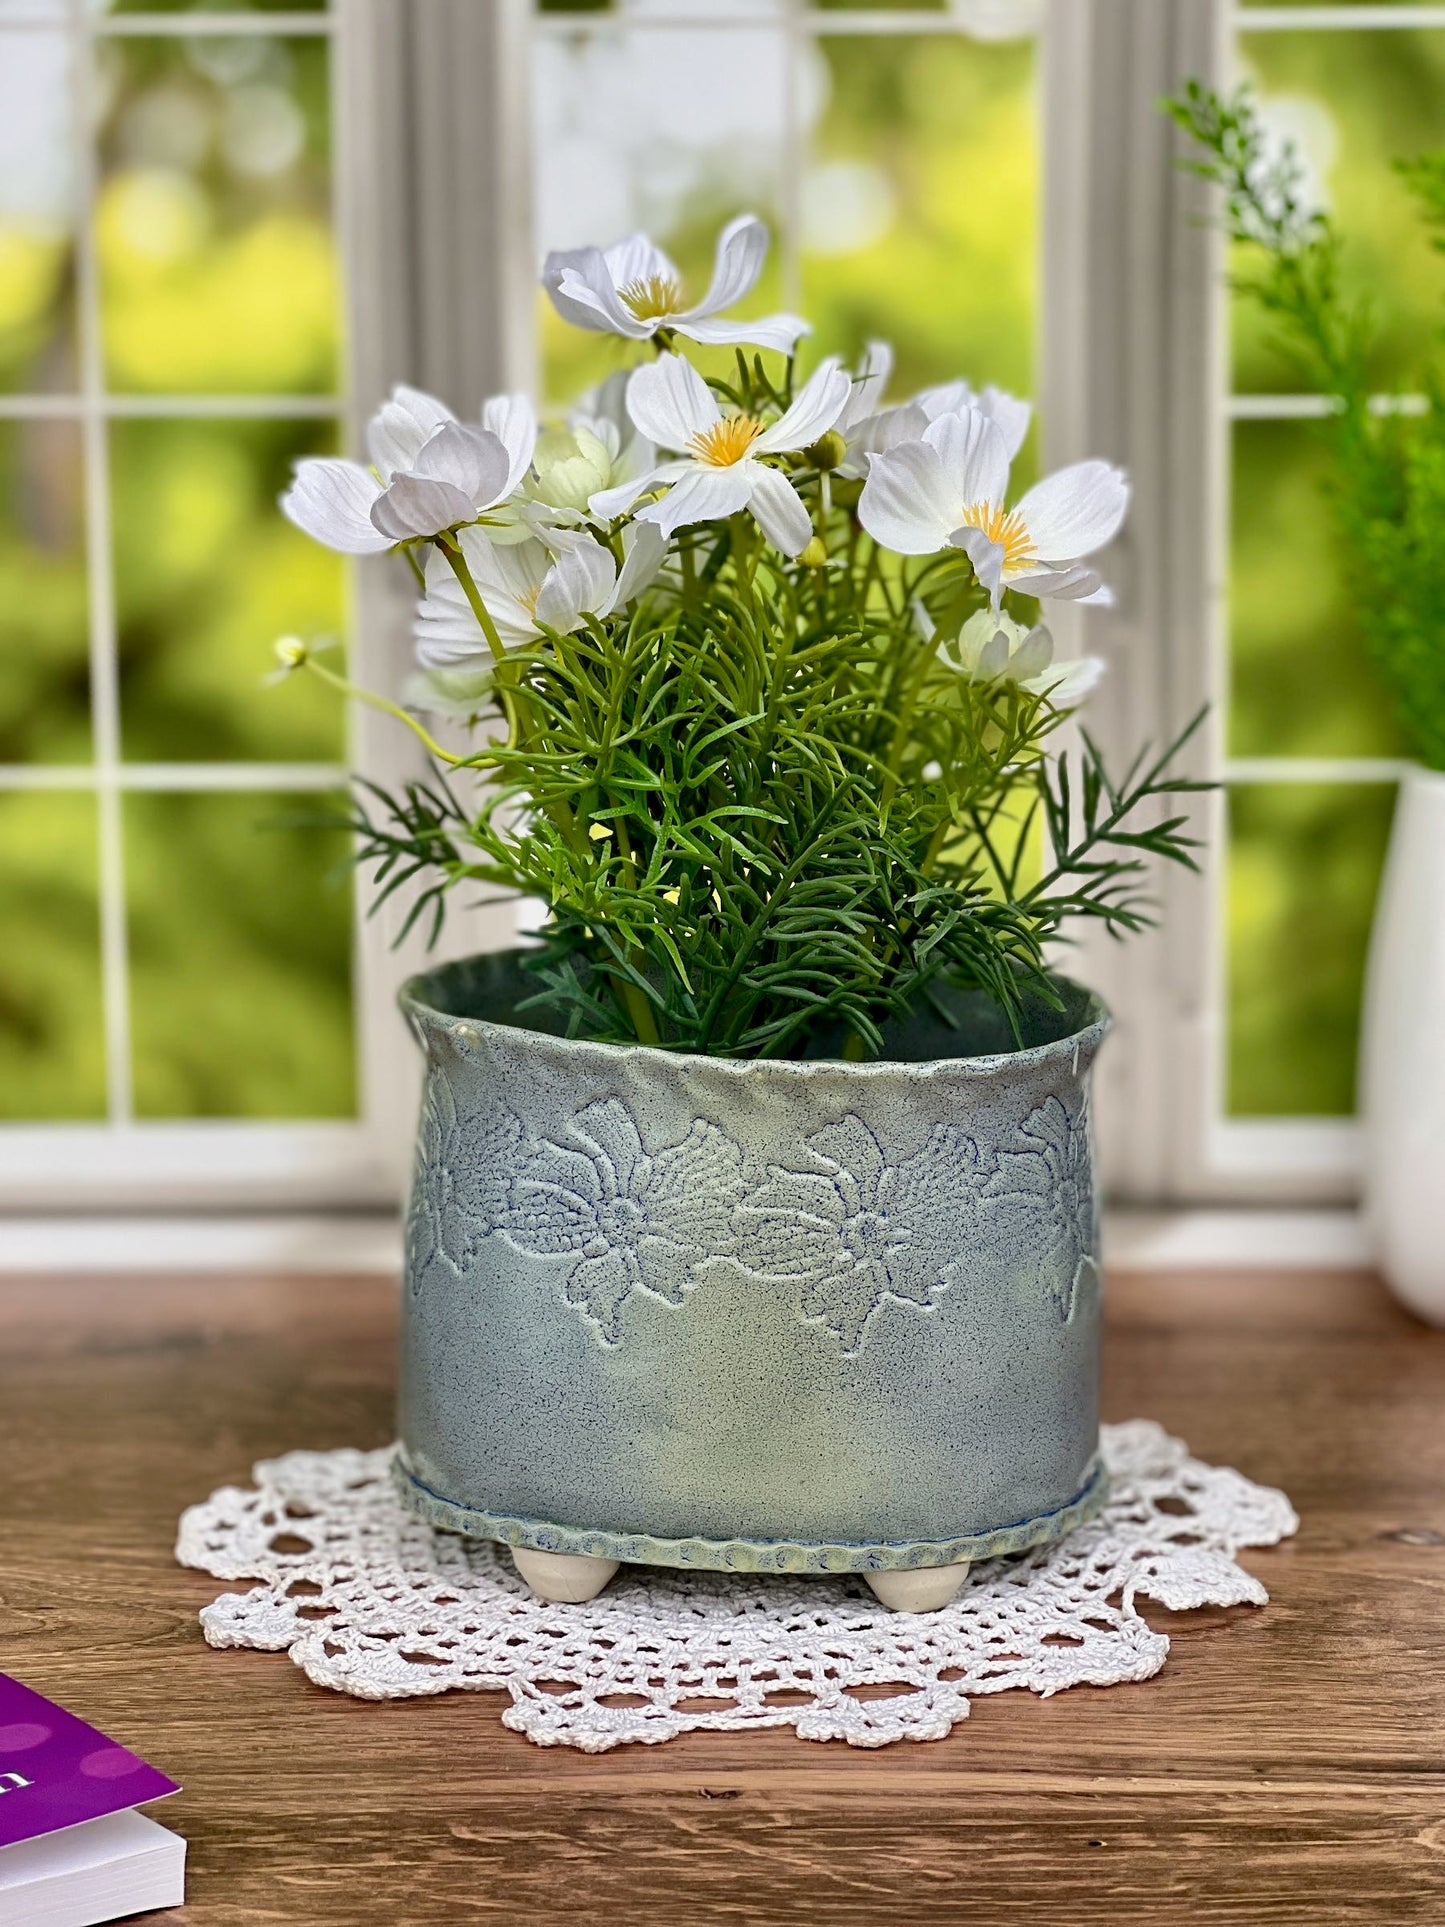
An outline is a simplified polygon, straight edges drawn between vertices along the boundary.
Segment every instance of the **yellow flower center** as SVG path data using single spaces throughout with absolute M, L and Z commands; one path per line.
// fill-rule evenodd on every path
M 702 464 L 717 467 L 731 466 L 743 458 L 754 441 L 763 432 L 764 424 L 756 418 L 746 414 L 738 414 L 721 420 L 698 432 L 690 440 L 689 447 Z
M 1011 575 L 1035 560 L 1033 544 L 1023 520 L 1017 511 L 1005 511 L 1000 504 L 977 503 L 968 506 L 962 511 L 961 526 L 979 529 L 1003 549 L 1003 571 Z
M 679 311 L 683 301 L 683 291 L 679 281 L 673 276 L 655 274 L 632 281 L 619 289 L 622 301 L 639 321 L 660 319 Z
M 540 594 L 541 584 L 537 586 L 521 590 L 518 594 L 517 599 L 519 604 L 529 616 L 535 619 L 537 605 Z

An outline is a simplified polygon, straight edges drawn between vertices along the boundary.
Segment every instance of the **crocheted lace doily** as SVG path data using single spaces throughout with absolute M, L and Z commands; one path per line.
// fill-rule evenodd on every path
M 1170 1641 L 1147 1625 L 1134 1606 L 1141 1594 L 1170 1609 L 1266 1602 L 1266 1589 L 1234 1561 L 1239 1547 L 1272 1545 L 1295 1531 L 1297 1519 L 1284 1494 L 1197 1461 L 1153 1422 L 1104 1427 L 1102 1444 L 1113 1487 L 1104 1512 L 1060 1544 L 976 1565 L 954 1605 L 923 1617 L 887 1612 L 857 1578 L 777 1577 L 625 1567 L 597 1600 L 579 1606 L 542 1603 L 519 1581 L 504 1548 L 435 1531 L 402 1508 L 388 1474 L 390 1451 L 297 1452 L 255 1466 L 255 1489 L 224 1488 L 182 1516 L 176 1557 L 218 1578 L 257 1581 L 249 1591 L 225 1593 L 199 1615 L 206 1639 L 215 1647 L 287 1651 L 313 1682 L 366 1699 L 398 1698 L 464 1689 L 508 1692 L 504 1723 L 535 1741 L 599 1752 L 626 1742 L 659 1742 L 684 1732 L 792 1725 L 800 1737 L 869 1746 L 942 1737 L 968 1713 L 970 1697 L 1022 1686 L 1047 1697 L 1068 1686 L 1145 1680 L 1162 1668 Z

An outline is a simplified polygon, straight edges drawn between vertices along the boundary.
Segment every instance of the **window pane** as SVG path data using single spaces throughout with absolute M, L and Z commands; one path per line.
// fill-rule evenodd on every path
M 543 250 L 610 243 L 636 228 L 646 231 L 674 259 L 690 299 L 700 299 L 710 280 L 717 229 L 740 210 L 753 210 L 772 224 L 776 240 L 761 282 L 732 312 L 746 316 L 774 312 L 782 305 L 776 210 L 784 131 L 786 66 L 781 33 L 765 28 L 709 32 L 704 28 L 631 34 L 612 30 L 542 37 L 536 44 L 534 103 L 538 235 Z M 571 401 L 586 385 L 639 358 L 635 347 L 564 324 L 540 296 L 544 393 L 551 401 Z M 690 351 L 701 367 L 732 366 L 732 350 Z
M 1028 37 L 985 42 L 958 35 L 879 37 L 869 34 L 820 40 L 818 78 L 824 104 L 804 185 L 804 307 L 824 343 L 852 353 L 872 334 L 894 341 L 899 392 L 964 374 L 1026 395 L 1032 392 L 1038 210 L 1034 42 Z
M 88 640 L 82 513 L 83 490 L 79 425 L 71 421 L 24 420 L 0 421 L 0 763 L 89 761 L 90 755 Z
M 105 1116 L 106 1101 L 98 911 L 96 801 L 88 792 L 28 791 L 0 793 L 0 1117 L 9 1120 L 95 1119 Z
M 289 393 L 332 389 L 337 379 L 339 301 L 330 215 L 327 45 L 319 40 L 199 35 L 190 40 L 122 38 L 103 43 L 107 108 L 101 139 L 103 181 L 96 213 L 107 379 L 117 391 Z
M 339 701 L 313 677 L 292 677 L 282 686 L 266 686 L 274 640 L 285 632 L 309 636 L 339 633 L 343 604 L 342 560 L 293 529 L 275 505 L 296 455 L 327 450 L 331 429 L 315 422 L 132 421 L 111 424 L 112 484 L 120 656 L 123 752 L 129 760 L 340 760 L 345 726 Z
M 61 34 L 3 31 L 4 13 L 0 10 L 0 392 L 42 392 L 73 388 L 76 376 L 72 256 L 73 224 L 72 94 L 68 43 Z
M 125 811 L 135 1095 L 137 1114 L 148 1117 L 331 1117 L 352 1115 L 351 896 L 346 832 L 315 822 L 345 806 L 342 796 L 130 794 Z
M 1445 87 L 1445 31 L 1403 30 L 1247 34 L 1240 39 L 1245 74 L 1257 84 L 1266 119 L 1300 146 L 1318 197 L 1336 217 L 1346 239 L 1345 284 L 1356 295 L 1366 295 L 1380 331 L 1371 377 L 1382 390 L 1419 385 L 1421 360 L 1438 330 L 1441 282 L 1408 190 L 1391 167 L 1396 158 L 1413 158 L 1440 145 Z M 1272 343 L 1277 325 L 1241 296 L 1234 303 L 1234 381 L 1241 391 L 1292 391 L 1302 387 L 1300 375 Z
M 1240 785 L 1230 793 L 1227 1110 L 1232 1116 L 1349 1115 L 1354 1109 L 1357 1030 L 1367 940 L 1393 805 L 1393 789 L 1381 785 Z
M 1306 422 L 1240 422 L 1233 432 L 1230 751 L 1237 755 L 1395 755 L 1405 748 L 1385 686 L 1371 666 L 1356 609 L 1342 576 L 1339 548 L 1322 487 L 1333 466 L 1319 424 Z

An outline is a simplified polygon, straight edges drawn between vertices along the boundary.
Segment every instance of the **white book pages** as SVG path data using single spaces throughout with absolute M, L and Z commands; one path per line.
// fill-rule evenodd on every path
M 186 1841 L 135 1810 L 118 1812 L 0 1849 L 0 1919 L 6 1927 L 92 1927 L 138 1913 L 183 1905 Z

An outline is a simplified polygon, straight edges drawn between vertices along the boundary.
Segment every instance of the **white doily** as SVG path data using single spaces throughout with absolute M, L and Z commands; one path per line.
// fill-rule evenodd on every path
M 255 1466 L 256 1489 L 224 1488 L 182 1517 L 176 1557 L 219 1578 L 257 1580 L 251 1591 L 224 1594 L 199 1615 L 212 1646 L 287 1651 L 313 1682 L 366 1699 L 398 1698 L 464 1689 L 508 1692 L 504 1723 L 535 1741 L 599 1752 L 626 1742 L 659 1742 L 684 1732 L 792 1725 L 800 1737 L 869 1746 L 942 1737 L 968 1713 L 970 1697 L 1021 1686 L 1046 1696 L 1072 1685 L 1140 1681 L 1160 1671 L 1170 1646 L 1134 1609 L 1140 1594 L 1172 1609 L 1266 1603 L 1266 1589 L 1234 1562 L 1239 1547 L 1274 1545 L 1299 1523 L 1284 1494 L 1194 1460 L 1151 1421 L 1104 1427 L 1102 1446 L 1114 1487 L 1102 1515 L 1056 1546 L 976 1565 L 954 1605 L 923 1617 L 887 1612 L 857 1578 L 775 1577 L 625 1567 L 597 1600 L 569 1607 L 536 1600 L 518 1578 L 504 1549 L 435 1531 L 404 1510 L 388 1477 L 389 1451 L 296 1452 Z

